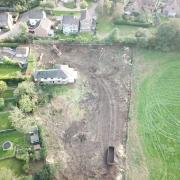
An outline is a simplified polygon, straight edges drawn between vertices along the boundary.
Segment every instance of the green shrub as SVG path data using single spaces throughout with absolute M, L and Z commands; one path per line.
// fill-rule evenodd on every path
M 80 8 L 82 9 L 86 9 L 88 6 L 88 4 L 85 0 L 80 3 Z
M 114 20 L 114 24 L 117 25 L 128 25 L 140 27 L 144 27 L 147 28 L 152 26 L 152 23 L 138 22 L 133 21 L 129 20 L 126 20 L 122 18 L 117 18 Z
M 25 163 L 23 167 L 23 171 L 27 174 L 29 172 L 30 166 L 29 168 L 29 163 Z
M 45 9 L 48 8 L 53 9 L 54 8 L 54 4 L 50 2 L 45 3 L 41 4 L 41 7 Z
M 5 56 L 1 59 L 3 60 L 3 64 L 14 65 L 18 64 L 17 63 L 8 57 L 6 56 Z
M 76 4 L 73 0 L 73 2 L 66 3 L 62 4 L 64 5 L 64 7 L 71 9 L 72 9 L 76 8 Z
M 34 179 L 37 180 L 52 180 L 54 177 L 54 170 L 51 166 L 50 168 L 50 165 L 45 165 L 41 171 L 35 175 Z

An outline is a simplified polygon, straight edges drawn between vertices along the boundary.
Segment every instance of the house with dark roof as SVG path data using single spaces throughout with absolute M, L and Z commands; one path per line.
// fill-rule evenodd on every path
M 13 24 L 13 20 L 12 15 L 8 12 L 1 12 L 0 15 L 0 29 L 7 29 L 8 30 L 12 29 Z
M 168 0 L 162 9 L 162 11 L 165 16 L 172 17 L 180 17 L 180 0 Z
M 30 48 L 25 46 L 20 46 L 15 49 L 8 48 L 6 47 L 0 48 L 0 63 L 3 64 L 4 62 L 4 57 L 6 57 L 13 61 L 15 63 L 19 64 L 22 68 L 26 68 L 28 64 L 28 58 L 30 50 Z
M 96 21 L 93 19 L 92 18 L 88 13 L 87 10 L 83 10 L 81 11 L 80 24 L 80 32 L 84 33 L 87 32 L 91 32 L 95 30 L 95 27 L 93 26 L 96 25 L 96 23 L 94 24 L 94 22 Z
M 80 21 L 79 23 L 79 18 L 78 18 L 74 16 L 63 16 L 62 23 L 62 29 L 64 34 L 67 35 L 74 34 L 78 34 L 79 30 L 79 25 Z
M 124 12 L 127 15 L 132 15 L 134 13 L 141 13 L 143 11 L 148 12 L 152 12 L 156 10 L 158 8 L 159 2 L 158 0 L 129 0 L 125 7 Z
M 34 81 L 38 83 L 47 84 L 63 84 L 74 83 L 77 78 L 77 71 L 76 71 L 72 68 L 71 68 L 67 65 L 60 65 L 56 67 L 56 69 L 39 70 L 34 73 L 33 76 Z
M 33 10 L 29 12 L 29 20 L 28 21 L 30 26 L 35 26 L 39 23 L 41 23 L 39 22 L 43 19 L 46 19 L 46 15 L 45 11 L 37 9 L 38 10 Z

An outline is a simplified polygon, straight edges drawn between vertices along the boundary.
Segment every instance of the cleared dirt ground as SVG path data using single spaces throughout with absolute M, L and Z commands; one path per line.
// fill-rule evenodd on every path
M 58 45 L 58 48 L 61 50 L 62 54 L 59 58 L 52 50 L 52 45 L 46 46 L 34 45 L 31 47 L 40 54 L 43 53 L 44 55 L 41 63 L 45 64 L 45 67 L 52 67 L 51 62 L 52 61 L 57 64 L 68 64 L 79 72 L 80 78 L 83 77 L 84 86 L 87 86 L 89 90 L 81 101 L 79 106 L 86 111 L 85 116 L 79 121 L 71 122 L 68 127 L 69 128 L 63 129 L 64 133 L 63 137 L 59 137 L 63 144 L 64 150 L 69 157 L 67 162 L 67 166 L 62 171 L 59 179 L 70 179 L 74 180 L 89 179 L 100 179 L 104 180 L 119 179 L 123 179 L 125 171 L 125 150 L 127 131 L 127 127 L 129 103 L 130 94 L 131 66 L 121 57 L 125 52 L 124 48 L 117 46 L 88 46 L 66 45 Z M 106 152 L 109 145 L 115 146 L 116 152 L 116 158 L 115 156 L 116 165 L 112 167 L 107 167 L 106 162 Z

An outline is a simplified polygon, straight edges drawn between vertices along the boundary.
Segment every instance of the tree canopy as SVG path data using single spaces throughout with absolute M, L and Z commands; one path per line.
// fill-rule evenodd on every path
M 12 171 L 12 170 L 5 168 L 0 168 L 0 180 L 17 180 L 18 179 L 14 174 Z
M 41 0 L 36 0 L 32 1 L 28 0 L 1 0 L 0 2 L 0 6 L 14 8 L 18 11 L 24 11 L 31 8 L 36 6 L 39 5 L 39 4 Z
M 174 20 L 174 21 L 160 25 L 157 31 L 155 39 L 156 39 L 156 41 L 155 48 L 160 50 L 167 51 L 172 50 L 176 50 L 180 49 L 180 27 L 179 22 Z
M 7 90 L 8 87 L 7 86 L 6 82 L 2 81 L 0 81 L 0 94 Z

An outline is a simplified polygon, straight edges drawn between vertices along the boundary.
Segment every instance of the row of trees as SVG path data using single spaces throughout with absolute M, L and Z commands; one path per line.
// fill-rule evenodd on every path
M 180 25 L 179 21 L 175 20 L 170 22 L 162 24 L 159 27 L 158 25 L 157 31 L 153 33 L 147 28 L 141 28 L 134 34 L 136 35 L 124 40 L 120 35 L 120 31 L 119 28 L 115 28 L 110 34 L 107 40 L 112 42 L 119 43 L 123 42 L 124 43 L 136 44 L 144 48 L 148 48 L 153 49 L 164 51 L 173 51 L 180 50 Z
M 25 11 L 32 8 L 33 7 L 37 6 L 39 5 L 41 0 L 31 0 L 33 1 L 29 0 L 1 0 L 0 2 L 0 6 L 5 7 L 13 8 L 17 11 L 20 12 Z
M 13 126 L 18 130 L 25 133 L 28 133 L 32 127 L 33 126 L 37 124 L 37 120 L 36 119 L 33 115 L 34 111 L 36 110 L 38 105 L 43 104 L 47 99 L 40 90 L 36 87 L 34 83 L 29 81 L 25 81 L 21 83 L 20 83 L 14 92 L 14 96 L 16 97 L 17 102 L 17 106 L 12 109 L 10 116 Z

